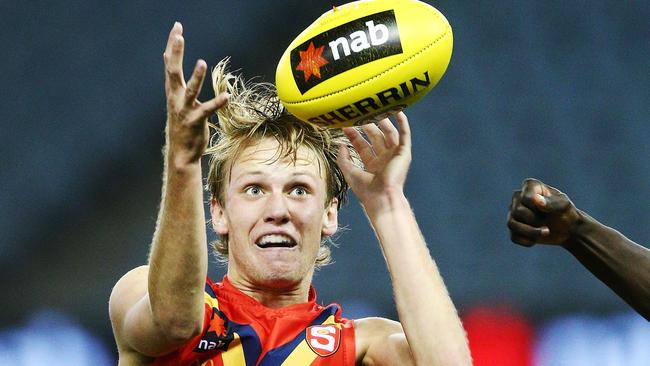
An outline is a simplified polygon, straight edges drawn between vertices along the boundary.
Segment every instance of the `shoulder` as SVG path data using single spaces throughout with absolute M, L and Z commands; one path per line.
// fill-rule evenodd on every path
M 120 350 L 123 346 L 123 342 L 124 324 L 129 312 L 147 293 L 147 282 L 149 267 L 145 266 L 136 267 L 125 274 L 118 280 L 112 290 L 109 301 L 109 314 L 116 342 Z
M 356 348 L 356 356 L 357 364 L 372 365 L 387 365 L 391 364 L 410 365 L 411 356 L 409 347 L 402 326 L 399 322 L 384 318 L 378 317 L 371 317 L 354 320 Z
M 137 267 L 124 274 L 116 283 L 112 290 L 109 301 L 109 312 L 112 322 L 116 316 L 125 315 L 121 312 L 128 310 L 129 306 L 140 300 L 147 292 L 147 282 L 149 267 L 150 266 L 144 265 L 143 266 Z

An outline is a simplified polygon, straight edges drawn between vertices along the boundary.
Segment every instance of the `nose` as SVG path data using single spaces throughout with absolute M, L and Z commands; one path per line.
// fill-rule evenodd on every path
M 277 194 L 273 193 L 275 194 L 271 194 L 266 204 L 264 214 L 264 222 L 278 224 L 284 224 L 290 221 L 290 217 L 289 208 L 287 203 L 286 198 L 283 194 Z

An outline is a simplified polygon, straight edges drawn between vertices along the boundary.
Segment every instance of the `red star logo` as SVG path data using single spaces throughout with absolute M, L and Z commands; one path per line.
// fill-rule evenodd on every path
M 223 337 L 227 336 L 227 332 L 223 318 L 217 315 L 218 316 L 213 316 L 213 318 L 209 324 L 209 326 L 206 332 L 207 334 L 211 331 L 215 332 L 217 336 L 222 337 Z
M 296 69 L 304 72 L 305 81 L 308 81 L 312 74 L 316 76 L 316 77 L 321 78 L 320 67 L 329 64 L 327 60 L 321 56 L 324 49 L 324 45 L 317 48 L 316 49 L 311 41 L 306 51 L 300 51 L 299 54 L 301 61 L 296 67 Z

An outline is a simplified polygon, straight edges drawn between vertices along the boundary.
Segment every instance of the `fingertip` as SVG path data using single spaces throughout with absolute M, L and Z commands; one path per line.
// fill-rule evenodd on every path
M 354 127 L 343 127 L 342 130 L 348 139 L 352 140 L 356 135 L 358 132 Z
M 214 112 L 215 111 L 227 105 L 229 101 L 230 95 L 230 94 L 226 92 L 221 92 L 218 96 L 214 98 L 215 104 Z
M 183 47 L 184 39 L 182 35 L 178 34 L 175 34 L 172 40 L 173 44 L 172 45 L 172 50 L 175 52 L 181 51 Z
M 397 121 L 400 132 L 406 133 L 410 133 L 410 128 L 408 120 L 408 118 L 404 112 L 400 111 L 397 115 Z

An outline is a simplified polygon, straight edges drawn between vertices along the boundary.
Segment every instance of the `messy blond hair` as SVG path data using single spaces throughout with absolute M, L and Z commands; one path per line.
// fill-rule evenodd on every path
M 274 86 L 268 83 L 255 83 L 245 80 L 239 75 L 234 75 L 228 70 L 229 58 L 220 61 L 212 71 L 212 78 L 215 95 L 226 92 L 230 94 L 228 103 L 217 111 L 218 123 L 210 123 L 210 127 L 215 130 L 205 154 L 210 156 L 206 188 L 217 202 L 224 208 L 224 188 L 232 163 L 244 149 L 266 138 L 275 138 L 279 144 L 279 148 L 271 162 L 285 158 L 295 162 L 298 149 L 302 146 L 306 147 L 316 154 L 319 164 L 323 168 L 327 186 L 325 205 L 329 204 L 333 198 L 337 198 L 339 209 L 347 200 L 348 186 L 336 161 L 339 145 L 348 146 L 356 164 L 360 164 L 357 153 L 340 129 L 327 129 L 304 122 L 287 112 L 280 101 Z M 316 261 L 316 268 L 331 263 L 331 238 L 322 238 Z M 228 256 L 228 236 L 224 235 L 215 240 L 212 245 L 218 260 L 225 262 Z

